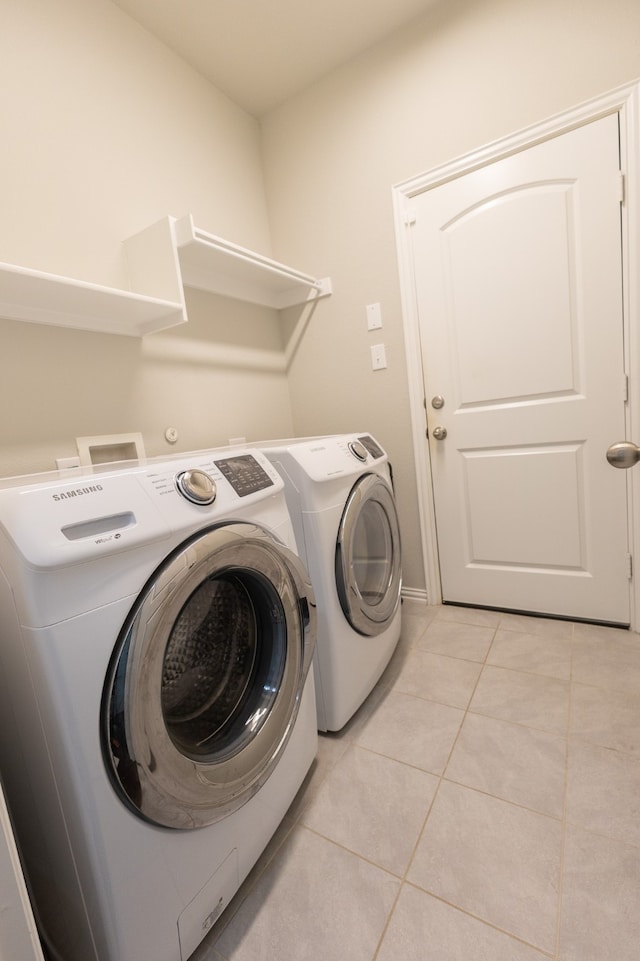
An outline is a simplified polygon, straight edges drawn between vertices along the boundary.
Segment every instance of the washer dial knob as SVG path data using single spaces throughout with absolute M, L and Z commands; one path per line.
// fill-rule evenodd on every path
M 358 441 L 353 441 L 348 444 L 349 449 L 354 456 L 359 460 L 366 463 L 367 457 L 367 451 L 363 444 Z
M 204 471 L 197 469 L 191 469 L 179 473 L 176 477 L 176 485 L 180 494 L 193 503 L 199 505 L 208 505 L 214 502 L 217 492 L 215 483 L 209 474 Z

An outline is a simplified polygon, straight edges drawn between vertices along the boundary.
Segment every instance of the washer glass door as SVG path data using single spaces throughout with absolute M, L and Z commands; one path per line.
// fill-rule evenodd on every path
M 315 609 L 311 586 L 297 556 L 275 542 L 267 532 L 251 524 L 236 523 L 209 530 L 179 548 L 153 575 L 132 611 L 115 649 L 103 699 L 103 748 L 110 776 L 121 798 L 140 815 L 154 823 L 177 828 L 199 827 L 223 818 L 251 798 L 273 770 L 292 732 L 315 641 Z
M 337 589 L 343 611 L 352 627 L 361 634 L 374 635 L 382 633 L 389 625 L 396 613 L 400 602 L 401 582 L 401 549 L 397 513 L 391 488 L 377 473 L 362 476 L 352 489 L 346 503 L 338 532 L 335 563 Z

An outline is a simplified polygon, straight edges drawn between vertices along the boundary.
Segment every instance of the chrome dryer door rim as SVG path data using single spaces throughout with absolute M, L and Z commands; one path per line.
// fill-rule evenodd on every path
M 347 500 L 338 531 L 335 559 L 336 587 L 343 611 L 351 626 L 361 634 L 372 636 L 380 634 L 389 626 L 399 607 L 402 586 L 400 533 L 396 507 L 391 487 L 377 474 L 365 474 L 354 485 Z
M 222 819 L 247 802 L 269 778 L 292 734 L 317 635 L 315 601 L 309 578 L 298 557 L 261 528 L 249 523 L 230 523 L 200 533 L 171 554 L 150 579 L 131 612 L 115 648 L 105 686 L 102 705 L 102 743 L 107 769 L 118 794 L 136 814 L 155 824 L 175 828 L 197 828 Z

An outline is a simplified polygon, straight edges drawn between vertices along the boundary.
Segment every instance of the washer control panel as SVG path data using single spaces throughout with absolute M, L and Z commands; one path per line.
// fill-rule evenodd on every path
M 217 492 L 215 482 L 207 472 L 199 469 L 191 469 L 180 472 L 176 477 L 176 485 L 179 492 L 188 500 L 197 505 L 209 505 L 215 500 Z
M 283 493 L 284 484 L 276 469 L 261 452 L 246 449 L 229 452 L 219 448 L 175 456 L 65 471 L 58 471 L 22 477 L 0 479 L 0 555 L 5 544 L 12 544 L 32 569 L 38 571 L 74 564 L 112 552 L 118 552 L 172 537 L 178 532 L 189 532 L 204 519 L 211 521 L 239 509 L 239 499 L 243 497 L 242 510 L 252 510 L 252 505 L 269 500 L 260 507 L 261 517 L 272 516 L 274 528 L 282 523 L 286 512 L 272 495 Z
M 240 454 L 220 460 L 216 460 L 215 464 L 240 498 L 273 486 L 273 481 L 255 457 L 250 454 Z

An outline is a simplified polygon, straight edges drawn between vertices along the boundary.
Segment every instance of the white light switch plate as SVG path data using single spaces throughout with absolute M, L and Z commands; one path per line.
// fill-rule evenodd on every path
M 379 344 L 371 346 L 371 354 L 372 370 L 378 370 L 387 368 L 386 350 L 384 344 Z

